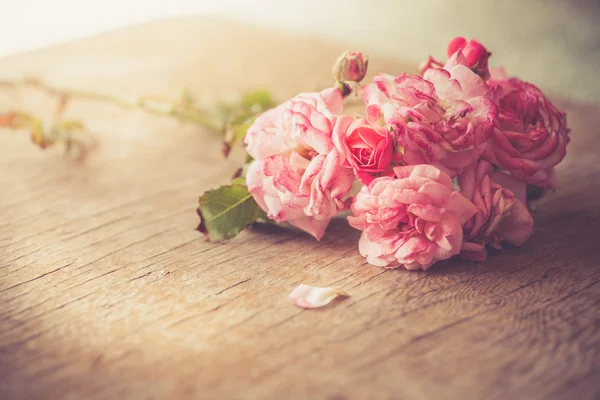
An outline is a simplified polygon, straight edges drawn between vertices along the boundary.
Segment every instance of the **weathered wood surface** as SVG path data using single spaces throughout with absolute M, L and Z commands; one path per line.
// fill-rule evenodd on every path
M 82 167 L 56 153 L 43 153 L 29 144 L 25 134 L 0 132 L 0 399 L 232 398 L 425 399 L 473 398 L 592 399 L 600 397 L 600 350 L 599 197 L 600 107 L 563 102 L 573 131 L 568 157 L 558 170 L 559 191 L 538 202 L 536 235 L 524 247 L 492 254 L 485 263 L 445 262 L 425 273 L 380 269 L 366 265 L 356 249 L 358 233 L 337 220 L 320 243 L 300 233 L 272 227 L 255 227 L 226 244 L 209 244 L 194 230 L 196 198 L 204 190 L 225 181 L 235 167 L 234 160 L 226 162 L 218 155 L 219 141 L 211 133 L 139 112 L 124 112 L 110 106 L 76 102 L 68 113 L 83 117 L 101 139 L 101 146 Z M 308 39 L 287 38 L 230 23 L 191 19 L 157 23 L 0 61 L 1 77 L 36 74 L 58 85 L 123 93 L 169 94 L 186 85 L 195 93 L 220 94 L 266 85 L 283 99 L 301 90 L 313 90 L 329 82 L 329 66 L 341 49 Z M 305 311 L 293 307 L 285 296 L 300 282 L 345 289 L 352 297 L 324 309 Z M 34 110 L 48 109 L 46 99 L 22 91 L 0 92 L 0 106 L 22 105 Z M 372 57 L 372 70 L 405 70 L 406 66 Z

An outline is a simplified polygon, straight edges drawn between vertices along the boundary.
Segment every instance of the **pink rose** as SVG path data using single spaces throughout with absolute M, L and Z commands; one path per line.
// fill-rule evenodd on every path
M 337 115 L 343 112 L 342 95 L 339 89 L 330 88 L 318 93 L 303 93 L 267 112 L 258 117 L 248 130 L 245 138 L 246 150 L 254 159 L 261 160 L 296 149 L 301 149 L 304 153 L 317 154 L 326 154 L 334 147 L 331 136 L 332 131 Z
M 488 151 L 487 158 L 495 164 L 509 171 L 516 179 L 535 185 L 547 188 L 555 189 L 554 167 L 566 156 L 566 145 L 570 142 L 565 113 L 556 108 L 536 86 L 515 78 L 505 80 L 499 80 L 493 79 L 488 82 L 494 91 L 494 99 L 498 107 L 499 113 L 497 125 L 493 132 L 492 139 L 493 144 Z
M 401 166 L 394 168 L 397 178 L 387 177 L 376 178 L 367 186 L 363 187 L 352 203 L 352 216 L 348 218 L 351 226 L 363 231 L 359 243 L 359 251 L 370 264 L 387 267 L 403 266 L 408 269 L 426 269 L 437 261 L 447 259 L 460 252 L 463 239 L 462 225 L 477 212 L 477 208 L 467 199 L 458 192 L 453 191 L 453 182 L 449 176 L 431 165 Z
M 523 202 L 508 188 L 501 186 L 500 182 L 512 180 L 508 185 L 514 188 L 519 195 L 524 195 L 525 185 L 517 182 L 511 177 L 504 174 L 494 173 L 492 165 L 488 161 L 483 160 L 466 169 L 459 177 L 460 192 L 476 206 L 478 210 L 476 214 L 463 225 L 464 239 L 460 255 L 464 258 L 479 261 L 485 260 L 487 256 L 486 244 L 499 249 L 503 240 L 516 245 L 520 245 L 531 236 L 533 229 L 533 220 Z M 498 174 L 499 182 L 494 181 L 494 176 Z
M 256 159 L 247 170 L 246 182 L 250 193 L 269 218 L 277 222 L 287 222 L 309 233 L 319 240 L 322 236 L 331 218 L 339 212 L 348 208 L 345 200 L 354 179 L 351 168 L 342 166 L 344 160 L 334 145 L 332 139 L 332 132 L 338 113 L 342 112 L 342 97 L 339 89 L 329 89 L 319 93 L 304 93 L 258 117 L 254 124 L 249 128 L 245 139 L 248 153 Z
M 359 118 L 355 119 L 350 116 L 342 116 L 337 119 L 333 134 L 333 141 L 336 147 L 352 167 L 356 176 L 362 183 L 367 184 L 371 182 L 376 176 L 386 172 L 389 168 L 392 160 L 394 149 L 394 141 L 388 129 L 371 123 L 364 118 Z
M 497 109 L 490 97 L 490 90 L 484 81 L 472 71 L 463 65 L 454 65 L 449 71 L 438 68 L 428 69 L 422 78 L 416 75 L 401 75 L 395 79 L 388 75 L 381 75 L 374 78 L 373 83 L 363 88 L 363 98 L 367 105 L 367 114 L 370 120 L 375 120 L 381 113 L 386 122 L 391 125 L 399 144 L 404 147 L 404 162 L 409 165 L 424 164 L 433 164 L 453 176 L 475 162 L 484 152 L 497 117 Z
M 319 241 L 322 237 L 332 217 L 340 211 L 347 209 L 345 198 L 351 188 L 354 178 L 351 168 L 341 168 L 342 161 L 338 150 L 333 150 L 327 155 L 318 155 L 309 160 L 295 151 L 285 154 L 276 155 L 263 160 L 254 161 L 247 170 L 246 181 L 249 191 L 262 209 L 266 212 L 269 218 L 279 223 L 286 222 L 312 235 Z
M 488 68 L 488 60 L 491 54 L 481 43 L 474 39 L 468 41 L 462 37 L 457 37 L 449 42 L 447 49 L 447 55 L 450 59 L 458 53 L 462 54 L 464 57 L 464 65 L 471 69 L 485 80 L 490 79 L 490 74 Z
M 527 189 L 526 185 L 516 180 L 511 176 L 502 172 L 495 171 L 492 175 L 492 181 L 499 184 L 512 192 L 515 196 L 516 200 L 507 217 L 502 220 L 497 230 L 498 233 L 502 238 L 505 241 L 516 246 L 522 245 L 525 241 L 529 239 L 533 233 L 534 223 L 533 219 L 527 208 Z

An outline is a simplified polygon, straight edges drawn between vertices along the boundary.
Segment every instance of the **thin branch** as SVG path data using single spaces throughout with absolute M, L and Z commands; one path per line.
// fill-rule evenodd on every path
M 119 107 L 127 109 L 139 109 L 152 114 L 173 117 L 185 122 L 193 123 L 211 130 L 219 131 L 223 128 L 210 112 L 191 106 L 180 109 L 172 102 L 156 98 L 147 97 L 125 98 L 107 94 L 81 90 L 61 89 L 51 86 L 36 78 L 27 78 L 18 80 L 0 80 L 0 87 L 23 88 L 30 88 L 42 90 L 49 94 L 60 98 L 59 114 L 65 106 L 67 101 L 75 98 L 92 100 L 110 103 Z

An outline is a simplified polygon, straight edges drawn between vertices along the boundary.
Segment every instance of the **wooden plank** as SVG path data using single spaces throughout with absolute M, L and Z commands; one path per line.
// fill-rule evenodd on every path
M 101 146 L 82 166 L 51 152 L 42 154 L 23 135 L 0 132 L 0 399 L 228 398 L 318 398 L 341 399 L 380 398 L 519 398 L 596 399 L 600 394 L 599 274 L 598 263 L 599 142 L 594 135 L 600 123 L 600 107 L 559 101 L 567 111 L 573 132 L 568 157 L 558 170 L 559 190 L 538 202 L 536 235 L 522 247 L 492 254 L 484 264 L 448 261 L 425 273 L 379 269 L 366 264 L 356 249 L 357 233 L 340 220 L 334 222 L 320 243 L 301 233 L 271 226 L 255 227 L 226 244 L 209 244 L 194 230 L 196 198 L 204 190 L 226 181 L 243 154 L 225 162 L 218 154 L 219 140 L 210 133 L 164 119 L 88 102 L 77 102 L 68 110 L 71 115 L 84 118 L 101 139 Z M 159 22 L 0 61 L 2 77 L 26 73 L 38 75 L 57 85 L 121 93 L 174 94 L 174 89 L 186 86 L 208 99 L 254 87 L 271 87 L 280 98 L 328 85 L 330 65 L 342 48 L 309 38 L 284 37 L 234 23 L 192 18 Z M 305 311 L 293 307 L 285 296 L 299 283 L 339 287 L 352 296 L 324 309 Z M 0 106 L 19 105 L 38 112 L 48 112 L 48 99 L 22 91 L 0 93 Z M 372 72 L 408 70 L 406 65 L 372 56 Z

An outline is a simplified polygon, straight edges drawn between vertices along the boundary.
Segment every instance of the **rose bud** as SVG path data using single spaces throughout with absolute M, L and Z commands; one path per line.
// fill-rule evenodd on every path
M 366 73 L 368 64 L 368 57 L 361 52 L 354 52 L 346 51 L 338 58 L 333 67 L 333 75 L 336 80 L 343 83 L 348 82 L 360 82 L 364 77 Z
M 492 55 L 481 43 L 474 39 L 468 41 L 462 37 L 457 37 L 450 41 L 447 47 L 447 55 L 450 59 L 457 51 L 461 50 L 466 62 L 466 66 L 470 68 L 485 80 L 489 79 L 490 76 L 488 68 L 488 58 Z

